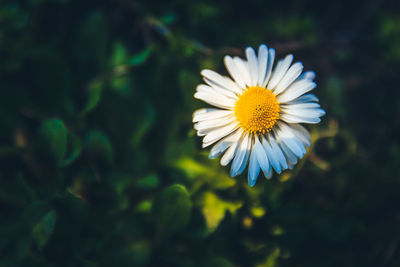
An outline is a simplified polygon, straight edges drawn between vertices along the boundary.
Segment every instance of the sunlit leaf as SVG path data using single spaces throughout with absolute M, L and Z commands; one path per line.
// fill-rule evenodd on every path
M 258 218 L 262 217 L 264 216 L 266 212 L 264 208 L 259 206 L 255 206 L 257 207 L 253 207 L 251 208 L 251 212 L 253 216 L 253 217 Z
M 155 174 L 150 174 L 137 180 L 136 183 L 135 183 L 138 188 L 145 189 L 153 189 L 159 186 L 159 179 L 157 175 Z
M 277 261 L 280 254 L 280 248 L 278 247 L 271 252 L 263 263 L 257 265 L 257 267 L 272 267 L 277 266 Z
M 143 201 L 138 204 L 136 208 L 139 212 L 147 213 L 151 211 L 153 203 L 150 201 L 146 201 L 148 200 L 144 201 Z
M 209 166 L 204 164 L 191 158 L 188 157 L 180 159 L 175 162 L 175 166 L 184 172 L 188 177 L 193 179 L 195 178 L 202 182 L 206 183 L 211 187 L 217 189 L 226 189 L 231 187 L 236 184 L 236 180 L 227 175 L 221 167 L 217 164 L 212 164 L 215 162 L 209 162 Z
M 239 202 L 233 202 L 222 200 L 218 196 L 211 192 L 206 192 L 203 197 L 204 204 L 203 202 L 202 212 L 205 218 L 207 226 L 210 232 L 214 231 L 220 223 L 224 218 L 227 211 L 233 214 L 243 205 Z

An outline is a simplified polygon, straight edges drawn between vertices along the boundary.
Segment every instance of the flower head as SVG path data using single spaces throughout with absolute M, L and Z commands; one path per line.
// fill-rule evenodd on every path
M 275 50 L 262 44 L 258 50 L 258 57 L 253 48 L 246 48 L 246 60 L 236 57 L 225 56 L 224 61 L 227 69 L 232 78 L 223 76 L 211 70 L 203 70 L 201 73 L 206 84 L 198 85 L 194 97 L 215 107 L 196 110 L 193 115 L 194 126 L 199 136 L 203 136 L 203 148 L 214 144 L 210 152 L 210 158 L 215 158 L 221 155 L 221 165 L 225 166 L 232 161 L 231 172 L 232 177 L 243 173 L 249 161 L 248 174 L 249 185 L 254 186 L 261 169 L 267 179 L 272 177 L 272 169 L 279 173 L 286 169 L 291 169 L 306 152 L 306 147 L 310 146 L 310 133 L 299 123 L 320 123 L 320 117 L 326 113 L 319 106 L 317 97 L 309 92 L 317 86 L 313 81 L 315 73 L 310 71 L 302 74 L 303 66 L 300 62 L 292 64 L 293 56 L 289 55 L 279 61 L 273 70 Z

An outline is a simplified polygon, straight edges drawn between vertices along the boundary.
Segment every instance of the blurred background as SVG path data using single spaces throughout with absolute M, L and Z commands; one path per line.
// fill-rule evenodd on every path
M 118 0 L 109 1 L 40 0 L 10 1 L 2 0 L 0 8 L 0 266 L 79 266 L 90 267 L 113 266 L 206 266 L 210 267 L 251 266 L 261 267 L 288 266 L 400 266 L 400 72 L 400 2 L 392 0 L 339 1 L 273 1 L 251 0 L 243 1 L 157 0 L 140 1 Z M 242 56 L 246 46 L 258 47 L 262 42 L 276 49 L 279 59 L 292 52 L 296 61 L 303 61 L 306 70 L 315 70 L 318 88 L 314 91 L 327 113 L 321 124 L 310 127 L 313 145 L 304 159 L 291 171 L 287 171 L 268 180 L 261 176 L 253 189 L 248 186 L 246 174 L 235 178 L 228 177 L 229 169 L 219 166 L 219 159 L 208 160 L 209 148 L 201 150 L 201 139 L 195 135 L 191 120 L 193 110 L 207 105 L 193 98 L 196 85 L 201 83 L 200 69 L 209 68 L 227 75 L 222 59 L 226 54 Z

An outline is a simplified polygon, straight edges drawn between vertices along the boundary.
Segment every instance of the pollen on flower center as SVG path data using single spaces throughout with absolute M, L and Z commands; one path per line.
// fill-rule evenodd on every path
M 250 87 L 240 96 L 235 105 L 235 115 L 241 127 L 246 131 L 250 133 L 259 134 L 263 134 L 267 132 L 271 131 L 276 122 L 279 118 L 279 110 L 280 112 L 279 104 L 275 95 L 271 91 L 261 87 L 256 86 Z

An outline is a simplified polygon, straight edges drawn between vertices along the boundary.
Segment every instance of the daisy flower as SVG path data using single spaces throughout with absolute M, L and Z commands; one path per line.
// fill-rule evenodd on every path
M 274 69 L 275 50 L 262 44 L 258 50 L 258 57 L 253 48 L 249 47 L 245 51 L 246 59 L 235 57 L 225 56 L 224 63 L 232 79 L 206 69 L 201 71 L 205 84 L 198 85 L 194 97 L 215 107 L 196 110 L 193 115 L 194 128 L 199 136 L 203 136 L 203 148 L 214 144 L 208 156 L 212 159 L 222 155 L 220 162 L 223 167 L 232 162 L 230 173 L 232 177 L 239 175 L 245 170 L 248 162 L 248 182 L 250 186 L 254 186 L 261 170 L 266 178 L 271 178 L 273 173 L 272 169 L 279 173 L 286 169 L 291 169 L 306 152 L 306 147 L 310 147 L 310 134 L 300 123 L 318 124 L 325 112 L 321 109 L 316 95 L 308 93 L 317 86 L 313 81 L 315 73 L 311 71 L 303 73 L 303 65 L 299 62 L 292 64 L 293 55 L 289 55 L 278 61 Z

